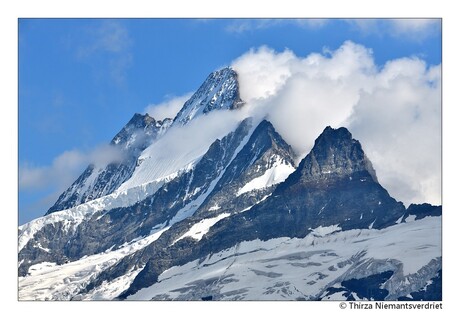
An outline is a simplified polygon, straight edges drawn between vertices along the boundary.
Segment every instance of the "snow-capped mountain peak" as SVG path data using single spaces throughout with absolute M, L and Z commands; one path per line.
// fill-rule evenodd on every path
M 155 173 L 151 173 L 151 152 L 157 154 L 162 151 L 154 147 L 147 155 L 143 154 L 144 150 L 148 148 L 169 130 L 174 125 L 185 125 L 201 115 L 209 113 L 213 110 L 230 110 L 241 107 L 244 103 L 240 100 L 237 76 L 235 71 L 228 67 L 211 73 L 197 91 L 184 105 L 174 120 L 168 118 L 157 121 L 147 114 L 143 115 L 136 113 L 126 125 L 115 136 L 110 143 L 124 152 L 124 161 L 117 163 L 111 163 L 104 167 L 97 167 L 91 164 L 66 191 L 62 193 L 54 205 L 48 210 L 47 214 L 54 212 L 71 208 L 83 203 L 105 196 L 117 190 L 125 191 L 130 188 L 135 187 L 161 179 L 176 173 L 186 165 L 192 165 L 195 160 L 201 156 L 212 141 L 206 141 L 202 144 L 202 148 L 198 148 L 186 157 L 182 157 L 183 161 L 179 161 L 176 166 L 167 161 L 165 169 L 161 169 L 161 164 L 154 162 Z M 173 157 L 177 157 L 177 154 L 169 154 Z
M 234 109 L 241 107 L 244 103 L 240 98 L 239 91 L 239 86 L 237 78 L 237 73 L 229 67 L 211 73 L 205 81 L 200 87 L 184 105 L 175 118 L 173 122 L 183 125 L 187 123 L 197 116 L 208 113 L 213 110 Z
M 168 118 L 156 121 L 155 119 L 147 114 L 143 115 L 136 112 L 131 119 L 116 136 L 112 140 L 110 144 L 119 145 L 126 149 L 132 148 L 137 146 L 142 149 L 143 149 L 154 140 L 165 133 L 172 123 L 172 119 Z

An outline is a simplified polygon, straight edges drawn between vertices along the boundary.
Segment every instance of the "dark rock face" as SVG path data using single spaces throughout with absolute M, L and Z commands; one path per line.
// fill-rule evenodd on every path
M 388 290 L 382 288 L 382 284 L 386 282 L 394 273 L 391 271 L 386 271 L 381 273 L 371 275 L 364 278 L 357 279 L 353 279 L 345 280 L 341 282 L 341 287 L 337 288 L 333 287 L 328 288 L 325 297 L 338 293 L 343 295 L 347 301 L 352 301 L 356 300 L 353 295 L 354 292 L 359 299 L 370 300 L 383 301 L 388 294 Z
M 262 189 L 258 189 L 241 194 L 237 192 L 247 183 L 263 175 L 271 168 L 281 163 L 285 165 L 295 166 L 294 161 L 295 155 L 291 148 L 281 137 L 275 130 L 270 122 L 263 120 L 256 128 L 248 141 L 232 161 L 210 195 L 199 209 L 195 215 L 198 218 L 209 217 L 214 216 L 223 212 L 234 213 L 253 205 L 259 201 L 265 196 L 271 194 L 275 186 Z M 220 207 L 220 209 L 214 209 L 211 214 L 210 207 Z
M 435 276 L 428 281 L 424 287 L 416 291 L 410 293 L 406 296 L 399 297 L 397 301 L 442 301 L 442 270 L 439 270 Z
M 442 212 L 442 207 L 440 206 L 435 206 L 425 203 L 423 204 L 412 204 L 408 207 L 406 212 L 403 218 L 403 221 L 407 221 L 406 220 L 410 215 L 415 216 L 415 220 L 423 219 L 424 217 L 433 216 L 441 216 Z
M 316 140 L 313 149 L 304 160 L 300 163 L 298 173 L 291 178 L 291 183 L 297 182 L 298 178 L 305 184 L 310 182 L 327 184 L 344 177 L 348 177 L 355 173 L 365 173 L 369 175 L 374 182 L 378 182 L 372 165 L 364 153 L 359 142 L 353 139 L 350 132 L 345 128 L 333 129 L 328 126 Z
M 160 121 L 156 121 L 147 114 L 144 115 L 136 114 L 133 117 L 113 139 L 110 144 L 118 148 L 124 155 L 121 161 L 114 163 L 110 163 L 105 167 L 100 167 L 90 164 L 75 182 L 62 194 L 59 197 L 55 204 L 47 211 L 46 215 L 56 211 L 67 209 L 111 193 L 119 187 L 124 182 L 131 177 L 136 165 L 139 154 L 159 136 L 163 134 L 172 123 L 172 119 L 167 119 Z
M 305 237 L 312 229 L 322 226 L 338 225 L 343 230 L 358 228 L 381 228 L 391 225 L 404 214 L 405 210 L 404 206 L 390 197 L 387 191 L 377 183 L 374 172 L 370 163 L 365 156 L 359 143 L 351 137 L 347 130 L 342 128 L 337 130 L 326 128 L 322 135 L 318 138 L 312 150 L 301 162 L 297 170 L 275 189 L 272 195 L 263 202 L 255 206 L 248 212 L 240 216 L 236 216 L 230 220 L 226 224 L 232 223 L 229 229 L 237 225 L 241 229 L 246 229 L 242 233 L 248 234 L 246 240 L 258 238 L 264 240 L 283 236 L 294 237 Z M 212 229 L 230 243 L 234 243 L 234 235 L 222 226 L 217 225 Z

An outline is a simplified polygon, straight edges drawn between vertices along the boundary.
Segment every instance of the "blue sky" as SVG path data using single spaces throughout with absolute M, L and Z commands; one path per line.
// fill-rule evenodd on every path
M 82 171 L 97 148 L 107 143 L 136 112 L 143 113 L 149 105 L 158 104 L 196 90 L 210 72 L 227 65 L 250 50 L 265 45 L 280 53 L 287 48 L 297 56 L 304 57 L 313 52 L 327 54 L 328 50 L 336 50 L 347 40 L 371 49 L 375 64 L 382 69 L 387 61 L 405 57 L 418 57 L 430 65 L 441 64 L 441 20 L 334 20 L 223 19 L 19 19 L 18 40 L 19 62 L 19 129 L 19 223 L 21 224 L 44 214 L 62 192 Z

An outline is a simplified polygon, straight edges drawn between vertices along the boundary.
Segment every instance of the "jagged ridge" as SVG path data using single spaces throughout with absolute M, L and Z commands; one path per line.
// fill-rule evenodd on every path
M 122 162 L 110 163 L 104 167 L 97 167 L 91 163 L 74 183 L 63 193 L 59 197 L 55 204 L 47 211 L 46 215 L 56 211 L 67 209 L 111 193 L 132 176 L 137 163 L 137 158 L 144 149 L 166 131 L 172 123 L 172 119 L 165 119 L 158 122 L 147 114 L 143 115 L 136 113 L 132 118 L 112 140 L 109 144 L 118 148 L 124 154 Z
M 181 265 L 198 258 L 227 249 L 241 242 L 258 239 L 267 240 L 280 237 L 293 237 L 302 238 L 318 227 L 336 225 L 342 229 L 380 228 L 394 224 L 405 212 L 404 206 L 393 199 L 375 180 L 369 165 L 360 145 L 345 128 L 334 130 L 328 127 L 317 140 L 312 150 L 302 161 L 296 171 L 277 187 L 270 197 L 241 214 L 235 214 L 216 223 L 199 242 L 181 240 L 166 252 L 161 249 L 161 241 L 155 242 L 143 252 L 143 261 L 149 254 L 151 257 L 124 296 L 128 296 L 142 288 L 155 283 L 161 273 L 172 266 Z M 327 156 L 319 155 L 316 161 L 318 167 L 332 169 L 325 177 L 319 169 L 317 174 L 312 174 L 311 164 L 316 154 L 327 154 Z M 343 167 L 331 165 L 334 163 L 348 163 Z M 162 250 L 162 257 L 158 256 L 156 252 Z M 160 257 L 164 261 L 160 263 L 156 262 Z M 357 163 L 350 163 L 351 159 Z

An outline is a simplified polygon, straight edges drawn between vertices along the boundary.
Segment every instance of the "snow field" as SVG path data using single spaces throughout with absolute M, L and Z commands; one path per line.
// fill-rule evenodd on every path
M 283 182 L 289 175 L 295 171 L 295 167 L 291 166 L 291 165 L 284 162 L 283 159 L 277 156 L 275 161 L 271 167 L 267 169 L 263 175 L 256 178 L 252 180 L 246 184 L 237 192 L 237 197 L 245 193 L 255 190 L 260 189 L 274 185 Z
M 159 238 L 161 234 L 169 228 L 169 226 L 153 234 L 134 242 L 124 245 L 119 249 L 90 256 L 86 256 L 76 261 L 61 265 L 45 262 L 40 264 L 34 265 L 30 268 L 30 275 L 23 277 L 19 277 L 19 300 L 68 300 L 77 295 L 82 288 L 86 287 L 87 284 L 100 273 L 117 262 L 124 257 L 133 253 L 147 246 Z M 106 283 L 94 292 L 94 298 L 89 294 L 86 298 L 98 299 L 97 298 L 111 299 L 118 293 L 122 292 L 124 287 L 128 286 L 135 277 L 134 272 L 132 272 L 122 278 L 118 279 L 111 283 Z
M 372 258 L 381 260 L 394 259 L 402 262 L 404 276 L 415 273 L 432 260 L 441 256 L 441 217 L 427 217 L 421 220 L 398 224 L 381 230 L 367 229 L 340 231 L 333 226 L 327 231 L 317 229 L 303 239 L 291 238 L 276 238 L 264 242 L 259 240 L 244 242 L 229 249 L 210 255 L 203 261 L 196 260 L 181 266 L 172 267 L 161 274 L 158 282 L 150 287 L 142 289 L 127 299 L 134 300 L 149 300 L 156 296 L 164 294 L 173 299 L 185 297 L 184 287 L 189 287 L 193 292 L 205 288 L 223 299 L 271 300 L 303 298 L 309 299 L 318 295 L 328 284 L 332 283 L 351 268 L 350 258 L 361 252 L 365 253 L 363 260 Z M 204 287 L 202 283 L 207 281 L 213 284 Z M 314 234 L 322 233 L 322 238 Z

